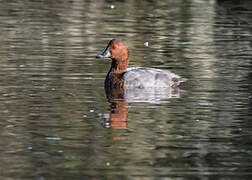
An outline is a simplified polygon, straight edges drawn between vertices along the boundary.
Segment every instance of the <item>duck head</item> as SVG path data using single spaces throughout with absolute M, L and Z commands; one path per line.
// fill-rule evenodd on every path
M 103 53 L 95 57 L 98 58 L 108 58 L 112 59 L 111 70 L 109 71 L 116 73 L 121 73 L 126 72 L 127 67 L 129 60 L 129 51 L 127 46 L 126 43 L 120 40 L 116 39 L 112 39 L 108 44 Z

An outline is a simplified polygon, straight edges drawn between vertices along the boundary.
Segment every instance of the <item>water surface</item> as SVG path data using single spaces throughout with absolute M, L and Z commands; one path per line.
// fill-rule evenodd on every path
M 215 179 L 251 179 L 252 173 L 251 120 L 252 110 L 251 106 L 252 94 L 252 49 L 251 45 L 252 33 L 252 8 L 251 1 L 233 2 L 217 0 L 157 1 L 83 1 L 79 0 L 65 1 L 13 1 L 1 1 L 0 12 L 0 165 L 0 179 L 7 179 Z M 104 79 L 110 66 L 110 60 L 98 60 L 93 58 L 103 50 L 111 38 L 118 38 L 126 40 L 131 53 L 130 66 L 140 66 L 167 69 L 190 80 L 180 86 L 179 91 L 157 91 L 151 90 L 144 93 L 135 91 L 122 99 L 107 99 L 103 86 Z

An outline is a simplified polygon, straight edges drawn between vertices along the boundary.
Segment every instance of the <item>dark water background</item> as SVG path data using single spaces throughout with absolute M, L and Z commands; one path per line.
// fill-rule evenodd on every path
M 52 179 L 212 179 L 252 179 L 252 47 L 252 1 L 190 0 L 147 1 L 142 0 L 114 1 L 55 0 L 19 1 L 15 0 L 7 1 L 1 0 L 0 5 L 0 179 L 37 179 L 41 180 Z M 113 38 L 119 38 L 127 41 L 131 53 L 130 66 L 146 66 L 170 70 L 190 80 L 180 86 L 180 91 L 171 96 L 151 96 L 138 94 L 121 101 L 108 101 L 103 88 L 103 82 L 110 65 L 109 60 L 98 60 L 93 58 L 104 49 L 108 41 Z

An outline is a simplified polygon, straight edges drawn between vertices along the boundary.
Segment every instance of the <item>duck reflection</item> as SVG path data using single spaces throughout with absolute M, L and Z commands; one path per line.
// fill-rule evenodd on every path
M 127 108 L 128 103 L 125 101 L 124 96 L 124 89 L 123 87 L 121 88 L 105 88 L 106 95 L 108 100 L 110 103 L 110 112 L 109 116 L 106 120 L 105 126 L 108 128 L 117 129 L 127 129 L 128 127 L 128 122 L 127 124 L 128 118 L 128 106 Z
M 167 102 L 168 99 L 175 98 L 179 98 L 180 96 L 180 90 L 178 87 L 174 88 L 171 87 L 167 88 L 127 88 L 124 86 L 120 87 L 122 88 L 105 88 L 106 95 L 108 100 L 109 103 L 110 101 L 110 113 L 108 117 L 105 117 L 105 124 L 104 122 L 105 127 L 113 129 L 127 129 L 128 127 L 128 103 L 133 102 L 137 103 L 138 102 L 150 103 L 159 104 Z
M 117 100 L 119 101 L 112 102 L 110 108 L 111 106 L 109 118 L 109 122 L 107 123 L 107 127 L 114 129 L 127 129 L 128 127 L 128 122 L 127 124 L 128 118 L 128 109 L 127 107 L 128 103 L 126 102 L 121 101 Z

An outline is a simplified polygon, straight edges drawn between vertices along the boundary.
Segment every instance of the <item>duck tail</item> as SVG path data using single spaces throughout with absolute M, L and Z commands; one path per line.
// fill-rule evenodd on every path
M 188 80 L 189 79 L 184 78 L 180 78 L 179 80 L 180 82 L 184 82 Z

